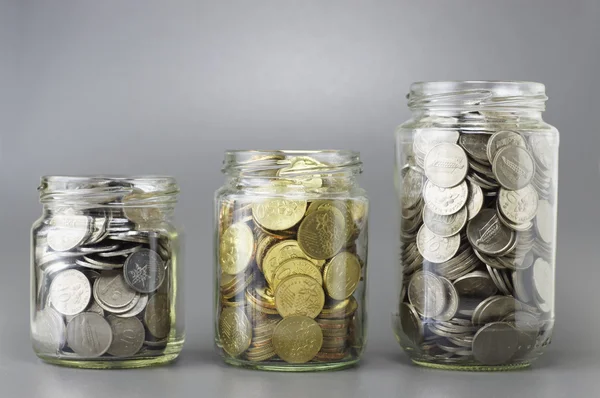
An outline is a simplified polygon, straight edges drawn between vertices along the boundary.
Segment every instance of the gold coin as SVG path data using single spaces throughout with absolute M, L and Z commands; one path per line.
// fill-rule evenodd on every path
M 314 200 L 309 206 L 306 213 L 307 215 L 312 213 L 318 210 L 326 210 L 332 208 L 336 208 L 341 211 L 343 215 L 345 220 L 346 231 L 346 242 L 349 242 L 355 234 L 354 226 L 355 226 L 351 211 L 351 201 L 329 200 Z
M 338 209 L 334 207 L 326 209 L 317 210 L 307 215 L 302 222 L 298 230 L 298 243 L 301 249 L 312 258 L 319 259 L 327 259 L 332 257 L 339 252 L 346 242 L 347 235 L 346 230 L 346 224 L 343 213 Z
M 235 275 L 244 271 L 251 262 L 254 254 L 254 239 L 251 228 L 244 223 L 236 223 L 229 226 L 222 235 L 220 243 L 219 259 L 222 271 L 223 272 L 230 275 Z
M 297 241 L 292 239 L 279 242 L 269 248 L 266 253 L 262 262 L 262 271 L 267 282 L 271 285 L 278 267 L 286 261 L 295 258 L 303 258 L 309 260 L 319 267 L 321 263 L 320 260 L 316 260 L 308 257 L 304 251 L 300 247 Z
M 323 281 L 320 269 L 308 260 L 301 258 L 293 258 L 282 263 L 276 270 L 273 280 L 273 289 L 276 289 L 281 281 L 289 276 L 298 274 L 302 275 L 306 275 L 316 280 L 322 286 Z
M 263 235 L 258 241 L 256 252 L 256 262 L 259 269 L 262 270 L 262 263 L 264 258 L 267 251 L 273 244 L 277 243 L 277 239 L 271 236 Z
M 244 312 L 236 308 L 229 307 L 222 310 L 219 320 L 219 335 L 220 341 L 225 352 L 231 356 L 236 357 L 243 353 L 250 345 L 252 338 L 252 327 L 250 322 Z
M 274 331 L 272 344 L 276 353 L 280 358 L 289 363 L 301 364 L 309 361 L 315 357 L 321 348 L 323 341 L 323 337 L 321 329 L 315 321 L 309 317 L 296 315 L 285 318 L 277 325 Z
M 303 156 L 299 156 L 289 159 L 290 165 L 280 169 L 277 174 L 279 176 L 293 181 L 295 185 L 300 185 L 309 188 L 321 188 L 323 185 L 323 180 L 320 174 L 315 173 L 315 171 L 326 166 L 326 165 L 310 157 Z
M 324 273 L 324 285 L 328 295 L 332 298 L 338 300 L 342 300 L 351 296 L 356 289 L 360 280 L 361 274 L 361 267 L 358 258 L 353 254 L 346 252 L 342 252 L 337 255 L 325 266 Z
M 283 317 L 295 315 L 302 315 L 314 318 L 320 313 L 324 305 L 325 297 L 322 286 L 314 279 L 305 275 L 291 275 L 280 282 L 275 292 L 275 303 L 278 313 Z
M 252 215 L 257 224 L 268 230 L 281 231 L 289 229 L 296 225 L 303 217 L 307 207 L 307 200 L 291 200 L 283 198 L 271 198 L 253 203 L 252 208 Z

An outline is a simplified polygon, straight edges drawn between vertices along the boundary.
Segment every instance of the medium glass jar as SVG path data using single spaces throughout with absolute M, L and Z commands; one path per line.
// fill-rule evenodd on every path
M 166 363 L 175 359 L 181 351 L 184 339 L 184 328 L 179 277 L 181 265 L 179 233 L 173 223 L 173 213 L 179 189 L 175 179 L 170 177 L 81 177 L 50 176 L 42 178 L 39 189 L 43 215 L 32 227 L 31 264 L 31 337 L 35 353 L 43 360 L 54 364 L 85 368 L 134 368 Z
M 224 160 L 225 185 L 216 192 L 215 341 L 219 353 L 228 364 L 258 369 L 288 371 L 312 371 L 348 367 L 358 362 L 365 345 L 365 287 L 366 281 L 368 200 L 355 179 L 362 169 L 358 153 L 347 151 L 228 151 Z
M 430 367 L 467 370 L 500 370 L 526 367 L 541 354 L 550 342 L 554 321 L 554 288 L 556 220 L 559 134 L 557 130 L 541 120 L 546 98 L 544 84 L 520 82 L 465 81 L 413 83 L 407 99 L 413 116 L 396 131 L 396 181 L 401 206 L 400 229 L 400 280 L 399 297 L 393 319 L 395 332 L 401 346 L 415 363 Z

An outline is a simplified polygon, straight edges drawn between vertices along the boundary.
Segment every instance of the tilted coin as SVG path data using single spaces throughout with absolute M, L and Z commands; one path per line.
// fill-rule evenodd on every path
M 444 286 L 445 291 L 446 295 L 446 308 L 438 315 L 434 318 L 439 321 L 447 321 L 452 319 L 456 314 L 458 310 L 459 306 L 459 294 L 455 288 L 451 281 L 446 278 L 442 277 L 438 277 Z
M 165 216 L 159 207 L 147 205 L 147 201 L 156 197 L 156 193 L 152 192 L 144 192 L 140 190 L 136 190 L 135 192 L 123 197 L 123 211 L 125 215 L 131 222 L 144 225 L 145 224 L 159 222 L 164 219 Z
M 483 206 L 484 198 L 483 192 L 480 186 L 468 180 L 468 185 L 469 193 L 466 205 L 467 210 L 468 214 L 468 220 L 473 219 L 479 212 Z
M 121 318 L 112 315 L 106 318 L 111 328 L 113 337 L 112 342 L 107 351 L 108 354 L 118 357 L 126 357 L 135 355 L 142 347 L 144 343 L 145 331 L 144 327 L 141 321 L 135 317 Z
M 64 346 L 66 342 L 66 326 L 61 315 L 51 307 L 47 307 L 42 310 L 37 312 L 34 317 L 31 327 L 31 334 L 34 350 L 39 353 L 45 353 L 54 354 L 59 352 Z
M 519 334 L 509 323 L 501 322 L 494 322 L 486 325 L 477 332 L 473 340 L 473 355 L 475 359 L 483 364 L 492 366 L 504 364 L 511 360 L 518 348 L 519 338 Z
M 535 164 L 533 158 L 527 150 L 521 147 L 513 146 L 504 146 L 496 153 L 492 169 L 495 176 L 499 184 L 503 187 L 509 190 L 517 190 L 525 187 L 531 182 L 535 173 Z
M 125 307 L 133 301 L 137 294 L 126 282 L 121 272 L 109 271 L 101 272 L 101 275 L 94 284 L 94 297 L 99 304 L 104 304 L 109 307 L 120 308 Z
M 464 207 L 456 213 L 449 215 L 440 215 L 435 213 L 427 206 L 425 206 L 423 212 L 423 221 L 427 228 L 437 235 L 443 237 L 449 237 L 458 234 L 466 224 L 468 215 L 466 207 Z
M 459 143 L 462 148 L 467 152 L 469 156 L 478 161 L 484 163 L 489 163 L 487 155 L 488 140 L 490 139 L 490 134 L 475 134 L 471 133 L 469 134 L 461 134 L 459 139 Z
M 435 213 L 441 215 L 449 215 L 457 213 L 464 207 L 467 202 L 469 194 L 467 183 L 463 181 L 456 186 L 449 188 L 438 187 L 430 181 L 428 181 L 425 186 L 423 195 L 426 205 Z
M 410 281 L 408 288 L 408 296 L 410 302 L 419 313 L 428 318 L 440 315 L 446 307 L 446 295 L 443 282 L 433 273 L 426 271 L 418 271 L 413 276 Z
M 54 309 L 64 315 L 75 315 L 85 310 L 91 298 L 91 287 L 89 282 L 85 275 L 79 271 L 73 269 L 69 269 L 59 273 L 53 279 L 49 289 L 49 299 Z
M 234 308 L 224 308 L 219 317 L 218 327 L 219 337 L 224 351 L 232 357 L 237 357 L 247 350 L 251 343 L 252 337 L 252 326 L 244 312 Z
M 314 279 L 305 275 L 292 275 L 281 281 L 275 291 L 275 303 L 278 313 L 283 317 L 294 315 L 301 315 L 313 318 L 317 316 L 323 308 L 325 301 L 325 295 L 322 286 Z
M 147 305 L 149 299 L 148 295 L 144 294 L 145 295 L 141 295 L 139 299 L 136 303 L 132 308 L 125 312 L 119 313 L 114 313 L 115 316 L 122 318 L 134 317 L 141 313 L 143 311 L 144 311 Z
M 319 284 L 323 284 L 323 278 L 320 269 L 307 259 L 299 258 L 293 258 L 282 263 L 276 270 L 272 285 L 275 290 L 279 283 L 284 279 L 292 275 L 300 274 L 309 276 L 316 280 Z
M 84 312 L 72 319 L 67 326 L 67 342 L 70 348 L 77 354 L 83 357 L 99 357 L 108 351 L 113 339 L 112 330 L 109 323 L 101 316 L 95 313 Z
M 553 242 L 555 226 L 555 217 L 553 217 L 553 206 L 546 200 L 539 200 L 538 205 L 537 214 L 535 218 L 535 227 L 537 234 L 541 239 L 544 243 L 549 243 Z
M 458 185 L 465 179 L 468 169 L 468 163 L 466 155 L 463 149 L 459 146 L 455 144 L 446 143 L 442 143 L 433 147 L 427 154 L 425 158 L 425 173 L 428 179 L 438 186 L 448 188 Z
M 316 200 L 311 202 L 306 212 L 306 215 L 318 210 L 325 210 L 333 207 L 341 211 L 345 219 L 346 239 L 347 243 L 351 241 L 356 232 L 355 229 L 355 222 L 352 213 L 351 202 L 344 201 L 338 200 Z
M 70 250 L 82 244 L 87 239 L 90 234 L 90 227 L 91 217 L 80 215 L 57 215 L 52 218 L 50 223 L 53 227 L 48 233 L 47 240 L 48 246 L 55 251 L 61 252 Z
M 272 343 L 275 351 L 280 358 L 289 363 L 300 364 L 308 362 L 315 357 L 322 347 L 323 341 L 323 333 L 317 322 L 307 316 L 293 315 L 285 318 L 278 323 L 274 330 Z
M 402 193 L 401 200 L 403 208 L 411 208 L 415 206 L 420 202 L 422 195 L 424 180 L 424 175 L 418 171 L 413 168 L 408 168 L 408 169 L 402 180 Z
M 467 237 L 470 243 L 479 251 L 485 254 L 492 255 L 500 255 L 508 251 L 515 240 L 515 233 L 503 224 L 499 220 L 495 210 L 491 209 L 483 209 L 476 217 L 468 222 L 467 227 Z
M 526 148 L 526 143 L 521 135 L 515 132 L 511 131 L 498 131 L 491 136 L 488 142 L 487 147 L 487 155 L 489 163 L 493 163 L 496 155 L 499 150 L 504 147 L 509 146 L 516 146 Z
M 323 282 L 328 295 L 335 300 L 343 300 L 351 296 L 357 288 L 361 275 L 361 266 L 359 260 L 354 254 L 347 252 L 341 252 L 333 258 L 330 261 L 325 267 L 323 273 Z
M 309 260 L 318 267 L 322 265 L 321 260 L 317 260 L 309 257 L 300 247 L 297 240 L 292 239 L 288 239 L 279 242 L 268 248 L 262 262 L 262 271 L 267 282 L 272 285 L 278 267 L 288 260 L 296 258 L 301 258 Z
M 232 275 L 238 274 L 242 272 L 249 266 L 254 254 L 254 237 L 251 229 L 244 223 L 236 223 L 229 226 L 225 231 L 221 237 L 219 245 L 219 260 L 221 268 L 223 272 Z
M 169 335 L 171 324 L 171 317 L 172 313 L 170 309 L 169 296 L 161 293 L 155 293 L 148 301 L 144 315 L 144 322 L 151 335 L 158 339 L 164 338 Z
M 132 288 L 141 293 L 150 293 L 156 291 L 162 284 L 165 278 L 165 265 L 161 257 L 155 251 L 148 249 L 141 249 L 131 254 L 130 254 L 125 262 L 123 270 L 125 280 Z
M 343 213 L 336 208 L 329 208 L 315 211 L 306 216 L 298 228 L 298 243 L 300 247 L 306 254 L 315 259 L 327 259 L 332 257 L 341 250 L 346 241 L 346 224 Z
M 401 330 L 402 330 L 412 344 L 416 345 L 420 344 L 423 339 L 424 333 L 424 329 L 423 324 L 416 310 L 413 305 L 403 302 L 400 305 L 400 309 L 399 313 Z
M 474 324 L 484 324 L 501 320 L 509 314 L 515 311 L 517 301 L 512 296 L 491 296 L 480 303 L 475 310 L 473 316 L 472 320 Z
M 434 263 L 441 263 L 449 260 L 456 254 L 460 245 L 460 237 L 458 234 L 450 237 L 441 237 L 435 234 L 424 225 L 420 229 L 417 236 L 417 245 L 420 253 L 425 259 Z
M 494 295 L 497 291 L 496 287 L 488 273 L 481 271 L 475 271 L 459 278 L 454 281 L 454 286 L 459 295 L 464 296 L 478 297 L 485 298 Z
M 499 190 L 498 199 L 498 207 L 505 217 L 511 222 L 518 224 L 527 222 L 533 219 L 537 213 L 538 203 L 538 195 L 536 191 L 531 185 L 528 185 L 523 188 L 513 191 L 502 188 Z
M 257 201 L 252 204 L 252 214 L 255 221 L 260 225 L 269 230 L 279 231 L 286 230 L 293 227 L 301 220 L 305 213 L 308 203 L 304 200 L 292 200 L 281 198 L 271 198 Z

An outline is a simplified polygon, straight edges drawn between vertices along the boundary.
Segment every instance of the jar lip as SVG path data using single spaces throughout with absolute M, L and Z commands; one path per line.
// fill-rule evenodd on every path
M 467 80 L 463 81 L 457 80 L 452 80 L 448 81 L 421 81 L 412 83 L 410 87 L 410 93 L 422 93 L 427 95 L 442 94 L 455 91 L 468 90 L 491 90 L 501 94 L 510 94 L 511 96 L 526 95 L 540 95 L 545 94 L 545 85 L 542 83 L 530 81 L 489 80 Z
M 164 175 L 121 175 L 102 174 L 98 175 L 45 175 L 41 177 L 42 182 L 54 183 L 65 182 L 81 183 L 122 182 L 144 182 L 167 183 L 177 184 L 175 177 Z

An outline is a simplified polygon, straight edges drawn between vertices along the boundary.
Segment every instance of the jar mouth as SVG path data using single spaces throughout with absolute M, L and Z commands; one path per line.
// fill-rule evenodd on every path
M 545 91 L 545 85 L 541 83 L 522 81 L 444 81 L 416 82 L 410 85 L 410 91 L 407 96 L 409 109 L 440 109 L 473 108 L 490 110 L 497 109 L 521 108 L 544 111 L 547 98 Z

